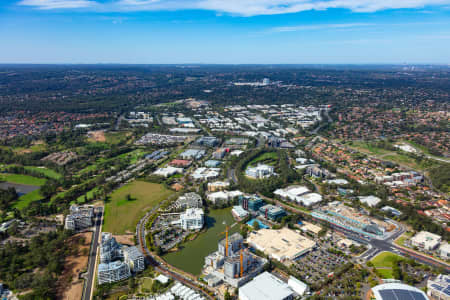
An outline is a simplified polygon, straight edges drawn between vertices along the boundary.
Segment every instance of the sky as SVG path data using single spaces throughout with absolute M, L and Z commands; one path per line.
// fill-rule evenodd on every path
M 0 63 L 56 63 L 82 64 L 102 63 L 147 64 L 368 64 L 450 64 L 450 0 L 0 0 Z

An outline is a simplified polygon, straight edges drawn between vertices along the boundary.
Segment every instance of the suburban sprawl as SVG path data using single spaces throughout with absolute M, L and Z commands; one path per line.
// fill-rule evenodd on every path
M 239 299 L 244 300 L 341 299 L 450 299 L 450 122 L 449 101 L 450 71 L 449 67 L 412 68 L 401 66 L 346 68 L 225 66 L 83 67 L 39 67 L 39 72 L 28 69 L 1 66 L 0 82 L 0 140 L 0 299 L 109 299 L 164 300 Z M 62 80 L 70 82 L 69 86 L 59 84 Z

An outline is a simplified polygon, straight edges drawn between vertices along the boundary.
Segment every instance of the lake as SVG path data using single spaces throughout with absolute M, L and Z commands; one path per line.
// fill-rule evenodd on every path
M 224 220 L 229 227 L 235 222 L 231 214 L 231 208 L 226 209 L 211 210 L 206 218 L 207 231 L 199 235 L 195 240 L 184 243 L 179 251 L 167 254 L 163 257 L 168 263 L 182 270 L 195 275 L 200 275 L 204 264 L 204 258 L 209 254 L 217 250 L 217 243 L 226 236 L 220 233 L 226 230 L 225 229 L 226 225 L 223 224 Z M 239 231 L 239 225 L 236 225 L 229 230 L 229 234 Z

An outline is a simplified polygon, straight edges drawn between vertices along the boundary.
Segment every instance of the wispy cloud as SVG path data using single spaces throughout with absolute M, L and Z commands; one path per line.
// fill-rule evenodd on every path
M 36 8 L 45 10 L 60 9 L 65 9 L 82 8 L 91 7 L 99 3 L 88 0 L 23 0 L 19 2 L 19 5 L 30 6 L 36 7 Z
M 313 30 L 332 29 L 340 29 L 351 28 L 360 27 L 373 26 L 376 24 L 368 23 L 343 23 L 341 24 L 327 24 L 309 25 L 289 26 L 279 27 L 275 27 L 268 30 L 268 32 L 276 33 L 283 32 L 305 31 Z
M 432 6 L 437 6 L 442 7 L 450 5 L 450 0 L 108 0 L 104 1 L 94 0 L 21 0 L 18 4 L 44 9 L 55 9 L 89 7 L 95 6 L 104 11 L 176 10 L 197 9 L 214 11 L 218 13 L 223 13 L 242 16 L 268 15 L 292 13 L 311 10 L 326 10 L 332 8 L 342 8 L 351 10 L 355 12 L 372 12 L 389 9 L 416 8 L 421 8 Z

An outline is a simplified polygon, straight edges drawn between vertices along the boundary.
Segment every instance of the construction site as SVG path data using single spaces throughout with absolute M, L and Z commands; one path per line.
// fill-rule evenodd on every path
M 230 236 L 228 234 L 228 227 L 225 232 L 225 238 L 219 241 L 217 251 L 214 252 L 205 257 L 205 264 L 203 269 L 204 279 L 210 286 L 217 286 L 224 283 L 234 287 L 239 287 L 249 281 L 257 275 L 263 270 L 263 266 L 267 263 L 266 259 L 255 255 L 243 246 L 243 238 L 241 234 L 235 233 Z
M 371 217 L 362 211 L 345 205 L 341 202 L 335 201 L 312 212 L 311 216 L 318 220 L 327 222 L 334 226 L 336 226 L 359 234 L 365 236 L 373 238 L 382 239 L 386 238 L 396 227 L 391 223 Z

